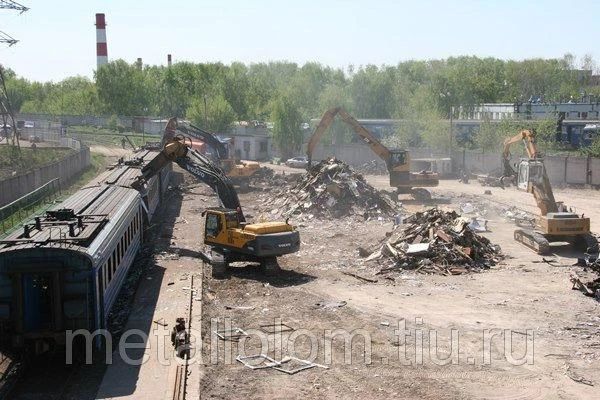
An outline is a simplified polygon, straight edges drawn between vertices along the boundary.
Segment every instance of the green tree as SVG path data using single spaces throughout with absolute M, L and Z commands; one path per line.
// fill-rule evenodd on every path
M 186 112 L 186 116 L 196 125 L 202 127 L 210 132 L 223 133 L 229 132 L 236 117 L 232 107 L 222 95 L 216 95 L 218 96 L 193 98 L 189 107 Z
M 145 73 L 135 64 L 129 64 L 122 60 L 118 60 L 109 63 L 101 67 L 96 73 L 96 82 L 99 98 L 105 112 L 112 114 L 125 115 L 143 115 L 150 106 L 149 101 L 151 97 L 145 81 Z
M 285 159 L 300 151 L 303 139 L 303 133 L 301 127 L 304 120 L 299 107 L 292 94 L 281 94 L 272 102 L 272 109 L 271 120 L 274 124 L 273 129 L 273 136 L 278 147 Z

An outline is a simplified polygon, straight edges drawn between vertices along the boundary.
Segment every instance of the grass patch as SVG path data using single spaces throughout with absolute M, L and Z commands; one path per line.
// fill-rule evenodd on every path
M 22 173 L 43 165 L 51 163 L 62 159 L 74 151 L 70 149 L 56 148 L 48 148 L 38 147 L 37 149 L 23 148 L 19 149 L 12 146 L 0 146 L 0 178 L 9 177 L 13 175 Z
M 90 153 L 91 157 L 91 161 L 89 166 L 80 173 L 70 185 L 63 189 L 63 193 L 69 195 L 73 193 L 78 190 L 103 171 L 104 171 L 109 163 L 109 157 L 102 154 L 94 153 Z

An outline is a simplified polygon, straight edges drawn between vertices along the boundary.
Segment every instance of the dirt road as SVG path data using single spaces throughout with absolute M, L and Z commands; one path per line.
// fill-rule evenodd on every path
M 464 398 L 595 398 L 600 380 L 600 307 L 598 302 L 570 289 L 569 273 L 576 254 L 563 250 L 554 257 L 554 266 L 541 262 L 541 258 L 512 240 L 513 225 L 490 211 L 488 239 L 501 245 L 508 258 L 498 266 L 482 273 L 453 276 L 437 276 L 406 272 L 390 277 L 376 275 L 377 268 L 365 264 L 357 255 L 357 247 L 377 243 L 393 228 L 391 222 L 315 221 L 299 223 L 303 247 L 299 253 L 281 258 L 282 274 L 274 278 L 263 277 L 254 267 L 236 267 L 228 280 L 204 279 L 203 298 L 204 365 L 200 390 L 204 398 Z M 445 199 L 440 206 L 457 209 L 462 201 L 475 201 L 491 209 L 499 203 L 518 206 L 531 212 L 537 212 L 530 194 L 492 188 L 492 196 L 483 195 L 484 188 L 475 183 L 467 185 L 445 180 L 434 192 Z M 271 369 L 250 370 L 234 360 L 240 351 L 246 354 L 267 354 L 276 359 L 290 355 L 324 364 L 330 368 L 316 367 L 290 375 Z M 590 205 L 600 199 L 600 194 L 590 191 L 556 190 L 558 199 L 564 198 L 594 219 L 593 226 L 598 231 L 600 216 Z M 238 342 L 223 342 L 211 335 L 217 322 L 246 330 L 251 336 Z M 266 212 L 254 192 L 240 195 L 247 213 L 257 215 Z M 293 327 L 295 331 L 274 335 L 260 331 L 258 326 L 279 321 Z M 369 176 L 369 181 L 376 186 L 387 189 L 387 176 Z M 372 283 L 343 274 L 350 272 L 378 281 Z M 414 210 L 422 206 L 407 200 L 406 207 Z M 279 166 L 278 171 L 292 171 Z

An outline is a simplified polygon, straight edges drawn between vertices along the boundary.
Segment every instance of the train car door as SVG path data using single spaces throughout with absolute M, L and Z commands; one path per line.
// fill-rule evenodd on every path
M 31 273 L 26 273 L 22 275 L 23 304 L 23 328 L 25 332 L 51 330 L 54 322 L 54 302 L 55 284 L 53 274 Z

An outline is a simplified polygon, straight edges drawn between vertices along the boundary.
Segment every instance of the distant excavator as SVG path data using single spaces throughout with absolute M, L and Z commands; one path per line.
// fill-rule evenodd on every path
M 336 107 L 326 111 L 316 128 L 309 141 L 307 149 L 308 164 L 310 169 L 314 150 L 324 133 L 331 124 L 337 115 L 364 140 L 370 147 L 386 164 L 387 169 L 390 175 L 390 186 L 396 188 L 395 194 L 411 194 L 415 199 L 422 200 L 431 200 L 431 193 L 423 187 L 435 187 L 439 185 L 439 181 L 438 174 L 430 171 L 414 172 L 410 172 L 409 167 L 410 158 L 408 150 L 400 149 L 389 149 L 382 144 L 372 133 L 363 126 L 353 117 L 340 107 Z
M 519 229 L 514 231 L 514 239 L 540 254 L 550 253 L 550 242 L 568 242 L 582 247 L 585 252 L 591 254 L 598 253 L 598 241 L 590 232 L 590 219 L 574 212 L 567 211 L 565 206 L 561 202 L 556 202 L 549 179 L 547 175 L 543 161 L 538 152 L 535 143 L 535 135 L 533 131 L 523 130 L 516 135 L 508 138 L 504 141 L 503 156 L 504 177 L 517 176 L 517 188 L 533 194 L 541 214 L 534 229 Z M 524 143 L 528 157 L 520 160 L 517 171 L 513 170 L 509 161 L 511 145 L 520 141 Z
M 228 145 L 222 141 L 215 135 L 191 124 L 185 124 L 177 123 L 174 127 L 174 129 L 185 135 L 198 139 L 205 143 L 214 151 L 220 167 L 231 180 L 235 184 L 243 188 L 247 188 L 251 177 L 260 169 L 260 164 L 255 161 L 241 161 L 235 159 L 229 149 Z

